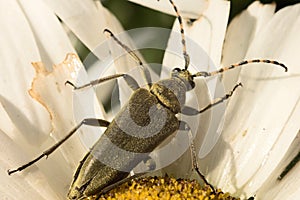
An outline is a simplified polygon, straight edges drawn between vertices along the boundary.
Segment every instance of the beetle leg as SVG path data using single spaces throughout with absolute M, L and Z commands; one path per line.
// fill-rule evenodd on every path
M 190 145 L 189 145 L 191 153 L 192 159 L 192 164 L 193 168 L 204 182 L 207 186 L 209 186 L 214 193 L 216 193 L 216 191 L 213 185 L 208 182 L 205 177 L 200 171 L 198 166 L 199 166 L 197 161 L 197 157 L 193 141 L 193 138 L 190 127 L 189 126 L 187 123 L 183 121 L 179 121 L 180 123 L 179 130 L 189 131 L 188 132 L 188 133 Z
M 79 86 L 77 86 L 71 82 L 66 80 L 65 85 L 67 84 L 72 86 L 74 90 L 77 90 L 89 87 L 95 86 L 107 81 L 116 79 L 120 77 L 123 77 L 128 85 L 132 90 L 136 90 L 136 89 L 140 88 L 138 84 L 135 79 L 131 76 L 127 74 L 117 74 L 113 75 L 98 79 L 94 80 L 89 83 Z
M 196 109 L 188 106 L 184 106 L 181 111 L 182 114 L 189 115 L 189 116 L 196 115 L 202 113 L 211 108 L 223 102 L 231 97 L 236 89 L 243 84 L 239 83 L 237 84 L 236 84 L 232 90 L 224 96 L 220 98 L 215 99 L 212 103 L 199 110 Z
M 138 84 L 135 79 L 131 76 L 127 74 L 126 75 L 125 73 L 123 77 L 129 87 L 134 91 L 140 88 Z
M 7 171 L 8 175 L 10 175 L 18 171 L 21 171 L 32 165 L 41 159 L 41 158 L 46 157 L 46 158 L 53 152 L 68 139 L 83 125 L 96 126 L 107 127 L 110 123 L 110 122 L 100 119 L 89 118 L 82 120 L 80 123 L 63 138 L 55 144 L 48 149 L 46 150 L 40 155 L 34 159 L 27 163 L 21 166 L 16 169 L 10 169 Z

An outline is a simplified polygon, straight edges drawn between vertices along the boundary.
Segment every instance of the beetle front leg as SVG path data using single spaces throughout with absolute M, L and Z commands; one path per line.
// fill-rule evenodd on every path
M 109 126 L 110 122 L 100 119 L 89 118 L 82 120 L 80 123 L 63 138 L 55 144 L 41 154 L 37 157 L 29 162 L 21 166 L 16 169 L 11 169 L 7 170 L 8 175 L 10 175 L 18 171 L 21 171 L 27 168 L 35 163 L 44 157 L 47 157 L 53 152 L 61 145 L 67 140 L 83 125 L 96 126 L 105 127 Z
M 219 104 L 230 98 L 238 87 L 242 86 L 242 84 L 241 83 L 237 83 L 232 90 L 224 96 L 220 98 L 215 99 L 212 103 L 199 110 L 196 109 L 188 106 L 184 106 L 181 111 L 181 113 L 186 115 L 191 116 L 196 115 L 202 113 Z
M 133 77 L 128 74 L 116 74 L 109 76 L 94 80 L 89 83 L 79 86 L 77 86 L 73 83 L 69 81 L 67 81 L 66 80 L 65 85 L 69 84 L 68 85 L 72 86 L 74 90 L 78 90 L 90 87 L 95 86 L 107 81 L 116 79 L 120 77 L 123 77 L 128 86 L 134 91 L 140 88 L 137 82 Z

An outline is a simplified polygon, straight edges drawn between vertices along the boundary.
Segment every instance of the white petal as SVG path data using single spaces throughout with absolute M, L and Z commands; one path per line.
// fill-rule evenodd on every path
M 277 167 L 270 176 L 268 180 L 265 183 L 260 189 L 257 195 L 261 197 L 263 199 L 272 199 L 276 200 L 285 199 L 291 200 L 296 199 L 300 196 L 300 191 L 298 186 L 300 183 L 300 173 L 299 175 L 300 166 L 299 164 L 294 166 L 292 170 L 280 181 L 277 180 L 278 175 L 281 174 L 284 169 L 291 160 L 298 154 L 299 150 L 300 141 L 299 132 L 292 144 L 290 145 L 289 150 L 284 157 Z
M 56 142 L 65 136 L 85 117 L 94 117 L 94 104 L 88 104 L 94 100 L 93 93 L 91 90 L 84 90 L 81 94 L 80 92 L 74 93 L 72 91 L 72 87 L 65 85 L 65 81 L 68 80 L 76 84 L 81 84 L 86 81 L 84 71 L 80 72 L 83 68 L 83 67 L 78 57 L 74 54 L 69 54 L 65 61 L 61 64 L 54 67 L 52 72 L 47 71 L 42 63 L 33 63 L 36 71 L 36 75 L 32 84 L 30 95 L 46 109 L 51 118 L 52 124 L 52 138 L 48 137 L 41 147 L 41 142 L 37 143 L 34 139 L 32 142 L 34 144 L 32 148 L 24 148 L 25 145 L 22 146 L 23 150 L 20 154 L 20 156 L 27 156 L 28 153 L 32 157 L 39 154 L 50 147 Z M 68 187 L 71 182 L 73 173 L 84 153 L 90 146 L 83 146 L 81 142 L 78 140 L 78 136 L 81 132 L 86 137 L 93 138 L 95 140 L 98 136 L 99 130 L 91 129 L 86 129 L 82 126 L 72 138 L 61 146 L 55 153 L 51 154 L 47 160 L 42 160 L 37 163 L 38 168 L 44 175 L 49 183 L 50 187 L 62 198 L 67 194 Z M 25 163 L 20 159 L 16 165 L 8 167 L 13 168 Z M 34 171 L 34 167 L 29 167 L 24 173 Z M 35 146 L 35 152 L 31 149 Z M 26 162 L 30 161 L 28 157 Z
M 299 81 L 299 77 L 294 75 L 300 73 L 297 55 L 300 43 L 299 33 L 298 31 L 300 24 L 300 5 L 288 7 L 276 13 L 269 23 L 256 34 L 260 37 L 254 38 L 246 56 L 248 58 L 270 58 L 278 60 L 285 63 L 289 67 L 289 72 L 285 73 L 283 69 L 279 67 L 266 64 L 250 65 L 242 69 L 240 79 L 244 86 L 241 90 L 239 90 L 231 100 L 228 106 L 227 117 L 227 121 L 223 131 L 223 137 L 224 141 L 219 143 L 219 148 L 224 147 L 228 149 L 223 155 L 217 154 L 215 158 L 218 162 L 211 168 L 215 168 L 213 174 L 214 180 L 223 188 L 227 188 L 231 192 L 245 192 L 248 196 L 256 193 L 272 172 L 283 157 L 289 146 L 295 137 L 299 128 L 297 120 L 300 116 L 299 102 L 300 92 L 298 85 Z M 243 191 L 237 191 L 240 187 Z
M 27 93 L 35 73 L 30 62 L 41 60 L 41 57 L 48 62 L 59 59 L 68 51 L 73 49 L 70 44 L 57 19 L 41 2 L 34 2 L 28 3 L 9 1 L 2 5 L 0 9 L 1 25 L 3 32 L 0 37 L 2 48 L 0 59 L 2 64 L 1 71 L 0 97 L 1 105 L 1 129 L 5 131 L 9 137 L 13 139 L 17 148 L 22 149 L 12 155 L 14 160 L 19 162 L 8 164 L 1 163 L 0 167 L 11 168 L 16 167 L 31 160 L 33 154 L 36 155 L 55 143 L 48 136 L 51 129 L 49 114 L 50 112 L 54 125 L 54 137 L 58 133 L 62 134 L 55 139 L 63 137 L 74 125 L 74 121 L 63 121 L 64 117 L 73 117 L 71 100 L 72 94 L 67 99 L 63 89 L 59 90 L 60 88 L 69 88 L 64 86 L 64 82 L 70 74 L 70 71 L 65 74 L 58 70 L 56 76 L 48 82 L 41 78 L 41 83 L 37 84 L 38 86 L 50 84 L 49 90 L 42 87 L 40 91 L 36 91 L 34 98 L 40 100 L 40 103 L 32 99 Z M 49 182 L 50 188 L 58 194 L 61 198 L 65 197 L 69 185 L 71 181 L 73 171 L 83 153 L 82 146 L 77 140 L 69 143 L 69 149 L 64 151 L 65 159 L 59 152 L 52 156 L 47 161 L 41 161 L 38 166 L 40 170 L 37 174 Z M 43 183 L 42 179 L 37 179 L 35 175 L 31 178 L 29 173 L 27 182 L 34 188 L 36 184 Z M 40 68 L 39 76 L 44 76 L 49 75 L 45 69 Z M 53 102 L 47 105 L 48 112 L 41 104 L 46 102 L 45 99 Z M 45 22 L 40 26 L 40 20 L 45 20 L 50 23 L 45 26 Z M 35 192 L 28 188 L 28 194 L 32 193 L 33 198 Z M 18 188 L 17 181 L 12 181 L 16 188 Z M 37 170 L 33 166 L 32 171 Z M 51 199 L 58 199 L 56 196 Z M 49 163 L 55 163 L 58 163 L 53 165 Z
M 120 60 L 116 61 L 118 56 L 117 56 L 114 48 L 116 45 L 118 49 L 119 47 L 111 38 L 107 37 L 100 43 L 99 43 L 95 49 L 92 49 L 94 53 L 88 55 L 83 62 L 86 67 L 88 67 L 88 71 L 89 79 L 93 80 L 110 75 L 117 73 L 121 73 L 129 71 L 129 66 L 122 62 Z M 114 81 L 109 81 L 94 88 L 96 92 L 98 98 L 103 102 L 105 102 L 111 98 L 113 94 L 114 85 L 115 86 Z M 110 19 L 107 22 L 107 28 L 115 34 L 117 34 L 124 31 L 121 25 L 114 15 L 108 10 L 104 8 L 103 9 L 100 3 L 99 5 L 103 12 L 105 19 Z M 123 98 L 123 94 L 121 91 L 121 99 Z M 97 56 L 96 61 L 95 60 L 95 55 Z M 121 88 L 124 85 L 120 84 Z M 107 102 L 112 104 L 114 102 Z M 103 36 L 105 34 L 101 33 Z M 130 58 L 131 62 L 133 60 Z
M 103 32 L 106 25 L 105 17 L 103 16 L 102 7 L 97 7 L 94 1 L 90 0 L 86 1 L 76 0 L 44 0 L 45 3 L 51 8 L 53 12 L 57 14 L 64 22 L 74 33 L 90 50 L 94 50 L 99 43 L 105 38 Z
M 31 158 L 24 154 L 24 151 L 3 132 L 0 129 L 0 136 L 1 140 L 0 147 L 0 165 L 1 171 L 0 173 L 1 181 L 6 184 L 1 184 L 0 189 L 1 193 L 0 198 L 3 199 L 11 199 L 9 200 L 25 198 L 30 199 L 57 199 L 59 198 L 49 185 L 47 178 L 40 171 L 36 170 L 36 168 L 29 173 L 17 174 L 9 176 L 6 171 L 13 166 L 17 166 L 20 161 L 26 162 Z
M 1 48 L 0 52 L 1 68 L 0 88 L 1 102 L 11 122 L 7 124 L 1 123 L 1 128 L 6 131 L 11 130 L 16 127 L 19 131 L 19 133 L 23 133 L 25 135 L 15 135 L 11 132 L 7 132 L 9 136 L 17 139 L 25 137 L 28 142 L 36 141 L 40 142 L 44 134 L 50 132 L 50 126 L 49 115 L 40 104 L 32 100 L 27 91 L 30 87 L 31 82 L 34 75 L 34 71 L 30 63 L 33 61 L 40 60 L 39 52 L 34 37 L 27 20 L 17 2 L 13 1 L 3 3 L 1 0 L 0 13 L 2 32 L 0 36 Z M 43 127 L 39 125 L 43 123 Z
M 141 68 L 137 59 L 133 57 L 111 38 L 109 40 L 105 40 L 102 44 L 98 46 L 97 50 L 103 52 L 105 48 L 109 53 L 106 54 L 106 57 L 101 56 L 102 60 L 107 61 L 111 67 L 116 69 L 116 73 L 126 73 L 132 75 L 141 87 L 145 86 L 146 82 L 142 73 Z M 147 67 L 147 64 L 138 50 L 150 48 L 149 44 L 145 44 L 144 41 L 139 39 L 141 36 L 145 36 L 151 38 L 151 34 L 147 31 L 151 31 L 151 28 L 143 28 L 124 31 L 119 22 L 114 15 L 112 15 L 106 8 L 104 13 L 107 20 L 109 18 L 107 26 L 123 44 L 129 47 L 136 54 L 146 67 Z M 130 95 L 133 91 L 122 78 L 118 78 L 119 90 L 119 97 L 121 105 L 123 105 L 127 102 Z M 150 72 L 152 79 L 155 79 L 156 75 L 148 66 L 148 69 Z M 113 114 L 116 114 L 120 109 L 116 109 Z M 96 55 L 100 55 L 97 52 Z
M 234 18 L 228 27 L 224 44 L 222 63 L 222 66 L 227 66 L 239 62 L 243 60 L 246 54 L 250 44 L 253 39 L 257 36 L 257 32 L 263 28 L 269 21 L 273 15 L 275 11 L 275 4 L 261 4 L 260 2 L 256 1 L 249 6 L 246 11 L 244 11 L 239 15 Z M 237 83 L 238 76 L 241 68 L 237 69 L 223 74 L 223 81 L 226 91 L 231 90 L 233 86 Z
M 132 65 L 136 66 L 138 63 L 129 56 L 120 59 L 120 53 L 125 54 L 127 53 L 117 45 L 115 41 L 107 42 L 107 38 L 103 31 L 106 28 L 112 31 L 115 35 L 119 37 L 117 34 L 123 31 L 122 27 L 116 18 L 100 4 L 93 1 L 86 1 L 84 2 L 79 0 L 67 1 L 49 1 L 45 0 L 48 6 L 50 6 L 53 10 L 86 46 L 98 57 L 100 62 L 104 63 L 108 62 L 109 67 L 116 67 L 117 73 L 126 72 L 130 70 Z M 132 91 L 126 87 L 126 85 L 123 80 L 119 80 L 121 87 L 120 97 L 122 105 L 127 100 L 129 95 Z M 128 41 L 128 36 L 125 34 L 119 39 L 125 44 L 133 48 Z M 88 63 L 89 61 L 85 59 L 84 63 Z M 107 96 L 107 93 L 101 94 Z M 113 54 L 111 58 L 110 52 Z M 125 86 L 123 92 L 123 84 Z
M 49 114 L 42 105 L 30 97 L 28 93 L 34 74 L 34 70 L 30 63 L 33 61 L 41 60 L 41 56 L 48 61 L 57 59 L 62 56 L 57 54 L 66 51 L 66 46 L 64 40 L 64 33 L 59 29 L 60 25 L 57 20 L 53 15 L 49 15 L 49 11 L 38 2 L 37 4 L 42 7 L 40 13 L 38 8 L 33 8 L 31 3 L 21 6 L 16 1 L 9 1 L 2 5 L 0 9 L 1 21 L 2 33 L 0 37 L 2 48 L 0 59 L 2 64 L 1 67 L 0 91 L 1 97 L 1 129 L 5 131 L 8 137 L 14 140 L 15 149 L 20 149 L 17 153 L 9 154 L 15 162 L 9 164 L 1 163 L 0 167 L 11 168 L 17 167 L 31 160 L 34 155 L 41 153 L 47 147 L 54 144 L 49 141 L 47 137 L 51 130 L 51 126 Z M 34 188 L 37 183 L 43 185 L 46 179 L 52 189 L 61 197 L 65 197 L 66 191 L 72 175 L 70 170 L 69 177 L 66 172 L 68 168 L 65 162 L 61 161 L 62 165 L 51 165 L 41 162 L 39 166 L 41 170 L 36 174 L 43 179 L 39 179 L 35 176 L 26 178 L 26 185 L 29 185 L 27 189 L 23 188 L 29 195 L 32 191 L 32 197 L 37 196 L 33 190 L 29 188 L 30 185 Z M 53 31 L 58 31 L 57 38 L 58 44 L 49 39 L 53 37 L 46 38 L 42 35 L 47 28 L 50 30 L 53 25 Z M 39 29 L 39 21 L 43 16 L 52 23 L 46 28 Z M 11 183 L 15 188 L 24 187 L 23 183 L 19 185 L 17 180 L 13 179 Z M 52 46 L 51 51 L 55 52 L 48 55 L 44 45 L 49 45 L 50 42 Z M 33 18 L 37 18 L 30 23 L 26 20 Z M 55 157 L 62 161 L 61 155 Z M 57 182 L 64 182 L 65 184 L 57 184 Z M 8 151 L 15 151 L 11 147 Z M 39 187 L 48 188 L 48 185 Z M 44 146 L 41 146 L 47 142 L 50 142 Z M 46 91 L 51 95 L 51 91 Z M 41 176 L 41 172 L 46 174 Z M 51 199 L 57 199 L 57 195 L 55 197 Z M 4 139 L 0 142 L 5 142 Z M 60 177 L 59 179 L 53 177 Z
M 35 0 L 30 1 L 22 0 L 19 3 L 29 24 L 35 38 L 36 43 L 41 55 L 43 62 L 47 67 L 51 67 L 53 63 L 57 63 L 64 59 L 65 55 L 71 52 L 75 52 L 75 51 L 70 42 L 65 31 L 64 30 L 56 15 L 47 7 L 43 1 Z
M 229 3 L 222 1 L 212 1 L 207 10 L 203 14 L 201 18 L 192 23 L 192 25 L 188 25 L 187 22 L 184 25 L 184 29 L 186 34 L 187 42 L 187 51 L 190 56 L 191 61 L 191 65 L 197 68 L 196 71 L 205 70 L 209 70 L 214 69 L 213 65 L 219 66 L 222 52 L 222 47 L 226 30 L 229 13 Z M 182 46 L 181 41 L 180 30 L 178 20 L 175 21 L 169 40 L 167 49 L 164 57 L 163 64 L 171 69 L 175 67 L 184 67 L 184 60 L 182 54 Z M 215 14 L 217 11 L 218 15 Z M 192 71 L 196 69 L 191 69 Z
M 229 3 L 221 1 L 212 1 L 209 5 L 208 9 L 204 12 L 202 17 L 189 25 L 185 21 L 184 28 L 187 40 L 187 51 L 190 56 L 191 62 L 189 70 L 193 73 L 200 71 L 209 71 L 216 69 L 215 65 L 219 66 L 222 52 L 222 47 L 226 29 L 229 12 Z M 198 118 L 198 124 L 200 122 L 197 137 L 195 140 L 195 144 L 198 153 L 202 141 L 204 144 L 201 148 L 200 156 L 203 157 L 208 153 L 217 141 L 216 130 L 218 126 L 211 124 L 212 122 L 219 123 L 222 117 L 223 116 L 218 114 L 219 110 L 214 110 L 214 113 L 206 112 L 200 115 L 201 119 Z M 170 69 L 177 67 L 184 68 L 184 61 L 182 53 L 182 48 L 179 24 L 176 19 L 174 24 L 165 54 L 163 62 L 164 67 L 162 71 L 161 78 L 166 78 L 170 76 Z M 202 80 L 196 80 L 196 87 L 193 91 L 194 95 L 191 99 L 188 99 L 188 104 L 191 103 L 190 100 L 196 97 L 197 105 L 194 105 L 195 108 L 200 109 L 206 106 L 210 103 L 211 94 L 215 94 L 216 81 L 209 82 L 208 88 L 213 89 L 209 92 L 207 87 Z M 189 161 L 183 160 L 183 166 L 186 166 Z M 191 119 L 186 120 L 186 121 L 192 123 Z M 205 133 L 209 136 L 205 138 Z M 182 171 L 186 170 L 182 166 Z M 176 174 L 180 173 L 177 169 Z M 186 155 L 190 155 L 189 151 Z M 222 109 L 220 106 L 218 109 Z
M 209 5 L 208 9 L 204 12 L 202 17 L 196 21 L 191 26 L 185 23 L 184 26 L 187 38 L 187 50 L 190 55 L 191 63 L 190 69 L 192 73 L 203 71 L 211 71 L 216 69 L 220 64 L 222 49 L 229 13 L 229 3 L 222 1 L 212 1 Z M 165 54 L 163 64 L 166 67 L 170 70 L 175 67 L 183 67 L 184 65 L 182 53 L 182 47 L 180 35 L 178 32 L 180 31 L 179 24 L 176 19 L 168 44 L 168 47 Z M 209 152 L 216 142 L 218 138 L 217 133 L 218 125 L 223 116 L 219 114 L 221 110 L 214 110 L 211 122 L 217 124 L 210 124 L 206 139 L 202 137 L 203 145 L 200 154 L 201 159 Z M 212 98 L 219 97 L 224 94 L 224 90 L 219 90 L 215 91 L 216 85 L 216 80 L 212 80 L 208 82 L 208 88 L 210 89 L 210 93 L 206 92 L 206 88 L 195 88 L 196 94 L 200 94 L 197 101 L 200 102 L 200 98 Z M 161 77 L 168 77 L 168 70 L 163 69 Z M 207 105 L 209 103 L 199 105 L 198 109 Z M 224 108 L 219 107 L 224 113 Z M 217 11 L 218 15 L 215 14 Z
M 118 44 L 110 37 L 109 40 L 105 40 L 104 48 L 111 52 L 109 57 L 110 61 L 110 67 L 115 68 L 116 73 L 128 73 L 132 76 L 137 80 L 138 80 L 141 74 L 139 70 L 139 65 L 138 61 L 133 58 Z M 127 46 L 132 50 L 138 50 L 133 39 L 130 38 L 130 32 L 134 32 L 136 30 L 132 30 L 128 32 L 123 30 L 119 22 L 113 14 L 107 10 L 104 11 L 105 15 L 108 20 L 109 18 L 109 23 L 108 27 L 123 44 Z M 124 105 L 127 102 L 130 95 L 133 92 L 131 88 L 130 89 L 122 77 L 118 79 L 120 105 Z M 135 52 L 139 58 L 145 63 L 141 55 L 136 51 Z M 118 114 L 116 113 L 120 110 L 117 108 L 113 110 L 113 114 Z M 141 86 L 145 84 L 140 82 Z M 100 47 L 99 47 L 99 48 L 104 49 Z
M 179 11 L 183 17 L 195 19 L 201 16 L 201 14 L 207 7 L 210 2 L 206 0 L 200 0 L 196 1 L 190 0 L 174 0 L 174 4 L 177 6 Z M 163 12 L 173 15 L 175 15 L 174 10 L 172 6 L 169 1 L 165 1 L 161 0 L 162 1 L 144 0 L 129 0 L 129 1 L 140 4 L 147 7 Z
M 64 84 L 67 80 L 77 85 L 82 85 L 87 82 L 84 67 L 76 54 L 68 54 L 63 63 L 55 66 L 52 72 L 47 71 L 42 63 L 33 63 L 36 71 L 36 76 L 33 82 L 30 92 L 31 96 L 43 105 L 50 114 L 53 126 L 52 136 L 57 140 L 63 137 L 85 118 L 95 117 L 95 108 L 93 103 L 94 99 L 94 94 L 92 89 L 75 90 L 73 94 L 71 86 Z M 61 148 L 65 155 L 65 159 L 70 163 L 72 169 L 74 169 L 83 155 L 84 150 L 79 142 L 75 140 L 64 145 Z M 91 130 L 87 137 L 84 127 L 79 129 L 86 137 L 97 138 Z M 103 114 L 102 116 L 97 116 L 103 119 Z M 75 151 L 72 149 L 78 149 Z

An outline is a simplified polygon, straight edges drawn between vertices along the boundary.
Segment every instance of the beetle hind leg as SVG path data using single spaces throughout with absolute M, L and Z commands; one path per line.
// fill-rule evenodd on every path
M 109 126 L 110 122 L 100 119 L 88 118 L 83 120 L 74 128 L 63 138 L 55 144 L 46 150 L 44 152 L 34 159 L 23 165 L 15 169 L 11 169 L 7 170 L 8 175 L 14 174 L 15 173 L 19 171 L 22 171 L 30 166 L 34 164 L 44 157 L 46 157 L 46 158 L 52 153 L 67 140 L 83 125 L 96 126 L 105 127 Z
M 210 184 L 203 174 L 200 171 L 199 166 L 197 161 L 197 157 L 195 147 L 193 141 L 193 137 L 190 126 L 185 122 L 183 121 L 179 121 L 180 123 L 179 130 L 187 131 L 188 133 L 189 140 L 190 144 L 189 146 L 190 148 L 192 160 L 192 166 L 195 171 L 196 171 L 199 176 L 203 181 L 205 184 L 205 185 L 209 186 L 213 193 L 216 193 L 216 190 L 212 184 Z

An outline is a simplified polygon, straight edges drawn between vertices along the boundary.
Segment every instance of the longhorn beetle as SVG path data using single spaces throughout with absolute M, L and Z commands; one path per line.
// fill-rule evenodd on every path
M 131 57 L 137 61 L 142 69 L 142 73 L 147 83 L 147 89 L 140 87 L 133 77 L 127 74 L 118 74 L 92 81 L 90 83 L 80 86 L 76 86 L 69 81 L 65 82 L 77 90 L 97 85 L 106 81 L 118 78 L 122 76 L 130 88 L 134 91 L 128 102 L 117 115 L 111 123 L 102 119 L 87 118 L 82 121 L 62 139 L 53 146 L 48 149 L 36 158 L 24 165 L 12 170 L 8 170 L 9 175 L 23 170 L 36 162 L 42 158 L 48 156 L 75 133 L 82 125 L 97 126 L 107 127 L 106 131 L 85 156 L 79 165 L 75 173 L 68 195 L 68 199 L 79 199 L 97 194 L 102 192 L 116 183 L 121 182 L 129 176 L 129 172 L 142 161 L 147 160 L 147 155 L 157 147 L 164 140 L 178 130 L 188 130 L 190 138 L 190 132 L 187 123 L 178 120 L 175 115 L 178 113 L 189 115 L 197 115 L 228 99 L 241 84 L 236 84 L 232 90 L 222 98 L 215 99 L 212 103 L 199 110 L 185 106 L 186 92 L 192 90 L 195 86 L 194 78 L 199 77 L 207 77 L 222 73 L 225 71 L 250 63 L 269 63 L 283 67 L 287 72 L 287 67 L 283 64 L 276 61 L 256 59 L 243 61 L 239 63 L 228 66 L 212 72 L 198 72 L 192 75 L 188 69 L 190 62 L 190 58 L 186 48 L 185 35 L 181 17 L 173 1 L 169 0 L 175 12 L 180 25 L 181 36 L 185 63 L 184 68 L 173 68 L 170 78 L 153 83 L 151 81 L 150 73 L 141 60 L 131 49 L 120 41 L 109 29 L 103 30 L 118 43 Z M 135 137 L 125 133 L 123 127 L 128 127 L 128 114 L 124 114 L 129 112 L 132 119 L 135 123 L 142 127 L 147 126 L 151 120 L 149 114 L 154 107 L 154 114 L 156 119 L 164 118 L 165 121 L 160 131 L 151 137 Z M 199 170 L 196 158 L 196 154 L 191 140 L 191 147 L 193 167 L 206 184 L 214 191 L 214 187 L 208 182 Z M 114 146 L 130 152 L 143 153 L 144 157 L 138 157 L 133 154 L 127 157 L 118 157 L 118 155 L 112 155 L 111 151 L 114 151 Z M 114 168 L 103 163 L 102 160 L 108 160 L 116 164 L 117 168 Z M 129 130 L 133 132 L 137 132 L 140 130 Z M 157 123 L 162 122 L 157 119 Z

